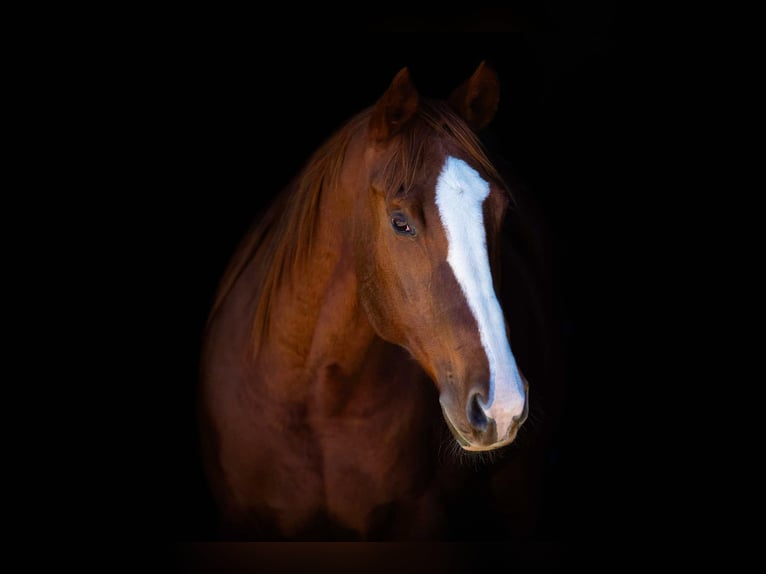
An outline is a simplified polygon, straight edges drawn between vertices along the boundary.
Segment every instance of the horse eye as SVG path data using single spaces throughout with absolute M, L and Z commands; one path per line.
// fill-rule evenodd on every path
M 391 219 L 392 226 L 398 233 L 414 235 L 414 231 L 409 224 L 405 218 L 399 215 L 394 215 Z

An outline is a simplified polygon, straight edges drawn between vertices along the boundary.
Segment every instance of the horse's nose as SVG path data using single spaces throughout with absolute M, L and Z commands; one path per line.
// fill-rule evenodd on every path
M 484 409 L 481 404 L 483 398 L 480 392 L 474 391 L 469 396 L 466 406 L 467 419 L 472 428 L 478 432 L 482 432 L 486 431 L 490 421 L 491 420 Z
M 495 420 L 489 411 L 481 404 L 485 402 L 481 391 L 472 391 L 466 405 L 466 411 L 467 419 L 471 427 L 476 433 L 476 438 L 486 444 L 490 444 L 500 439 L 511 437 L 522 423 L 526 416 L 526 407 L 523 413 L 512 416 L 504 437 L 499 435 L 499 431 Z

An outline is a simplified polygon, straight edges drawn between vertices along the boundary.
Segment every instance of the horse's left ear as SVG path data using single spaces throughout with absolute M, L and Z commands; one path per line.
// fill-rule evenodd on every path
M 415 113 L 419 100 L 419 95 L 412 82 L 408 68 L 404 67 L 398 72 L 385 92 L 375 105 L 369 122 L 370 135 L 376 142 L 381 142 L 395 135 Z
M 490 123 L 494 117 L 499 103 L 499 82 L 496 72 L 486 61 L 482 61 L 472 75 L 460 86 L 453 91 L 448 100 L 450 105 L 468 124 L 475 131 L 484 127 Z

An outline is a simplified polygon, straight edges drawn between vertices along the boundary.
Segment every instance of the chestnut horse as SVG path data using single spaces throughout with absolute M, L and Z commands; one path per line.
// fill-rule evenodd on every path
M 507 451 L 518 436 L 528 414 L 531 391 L 509 342 L 509 324 L 499 298 L 497 269 L 504 221 L 514 200 L 477 134 L 494 118 L 499 100 L 498 74 L 484 61 L 445 101 L 424 97 L 417 91 L 407 67 L 400 70 L 375 104 L 350 119 L 315 152 L 243 240 L 219 286 L 206 329 L 201 362 L 200 423 L 204 465 L 219 510 L 223 538 L 261 540 L 366 540 L 449 539 L 460 535 L 454 523 L 471 515 L 484 519 L 492 510 L 515 516 L 503 503 L 514 487 L 526 498 L 520 470 L 482 491 L 472 481 L 492 478 L 490 451 Z M 486 520 L 475 527 L 491 529 L 497 521 Z M 504 493 L 497 497 L 486 494 L 494 489 Z

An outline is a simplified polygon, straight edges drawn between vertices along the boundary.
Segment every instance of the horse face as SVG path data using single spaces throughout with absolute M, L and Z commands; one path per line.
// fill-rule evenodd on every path
M 490 256 L 496 246 L 502 218 L 508 202 L 506 192 L 497 184 L 481 174 L 458 150 L 446 151 L 443 145 L 435 145 L 427 153 L 418 176 L 407 189 L 384 189 L 372 179 L 373 201 L 365 227 L 365 240 L 356 242 L 361 301 L 374 328 L 382 338 L 406 348 L 435 382 L 446 421 L 457 441 L 465 450 L 490 450 L 512 442 L 527 415 L 527 385 L 518 368 L 508 341 L 505 317 L 495 292 Z

